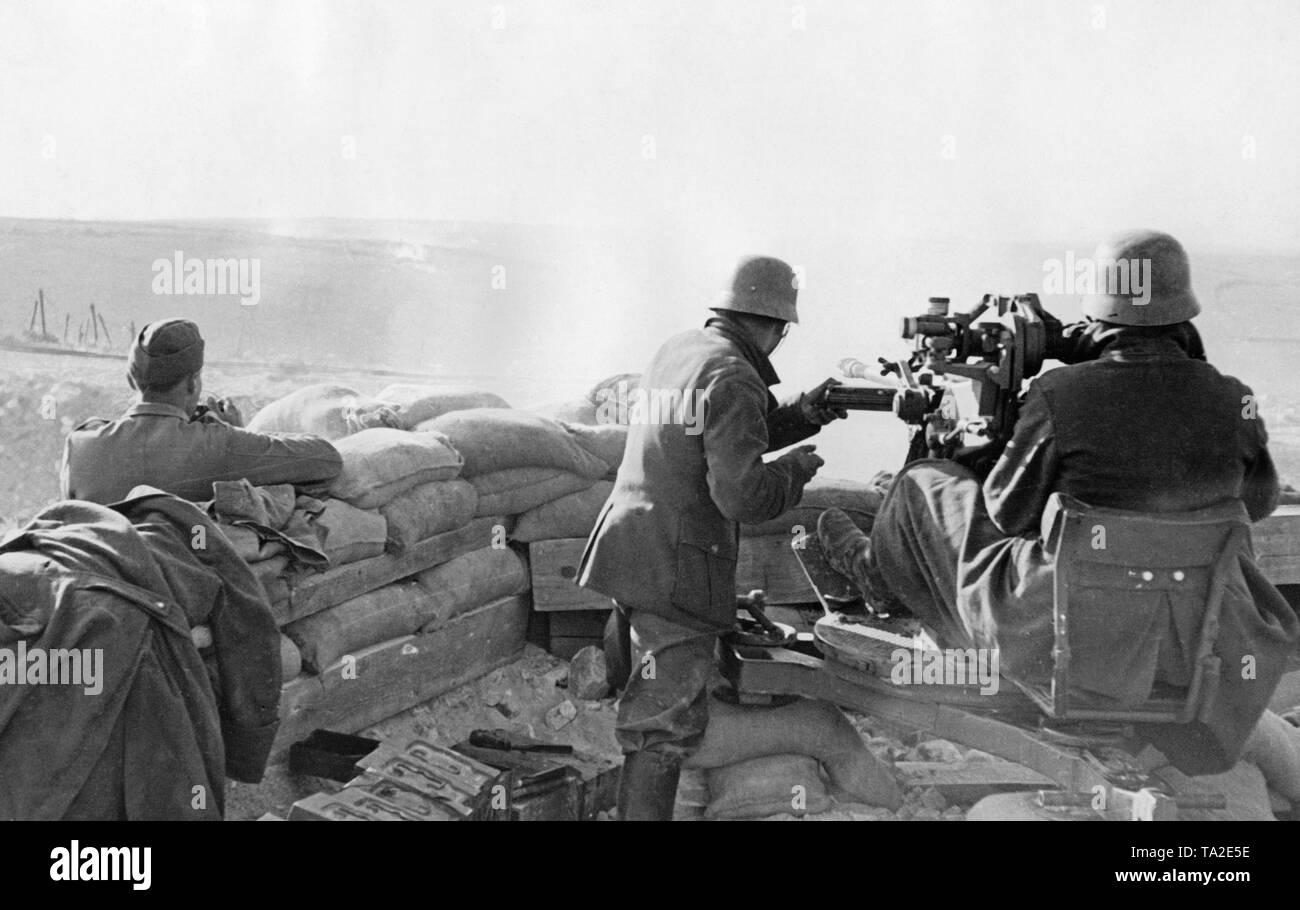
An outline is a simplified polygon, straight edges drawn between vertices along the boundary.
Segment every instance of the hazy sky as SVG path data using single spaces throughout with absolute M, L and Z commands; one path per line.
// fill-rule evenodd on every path
M 1097 2 L 839 2 L 755 0 L 700 2 L 322 2 L 312 1 L 127 3 L 0 0 L 0 216 L 102 218 L 293 217 L 454 218 L 669 227 L 700 234 L 742 236 L 764 225 L 870 235 L 982 235 L 1003 241 L 1101 236 L 1118 226 L 1156 225 L 1198 246 L 1300 250 L 1300 3 L 1124 0 Z

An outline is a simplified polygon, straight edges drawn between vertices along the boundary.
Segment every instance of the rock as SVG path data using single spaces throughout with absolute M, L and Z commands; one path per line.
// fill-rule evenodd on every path
M 913 757 L 915 750 L 909 750 L 902 746 L 897 744 L 892 744 L 885 747 L 876 754 L 884 760 L 891 763 L 895 763 L 901 760 L 920 760 Z
M 912 820 L 918 821 L 941 820 L 941 815 L 939 811 L 931 808 L 923 807 L 916 810 Z
M 971 749 L 966 754 L 964 760 L 969 763 L 985 763 L 1002 761 L 998 757 L 978 749 Z
M 568 687 L 575 697 L 584 700 L 597 700 L 603 698 L 609 691 L 604 653 L 602 648 L 590 644 L 578 651 L 570 662 L 568 670 Z
M 895 819 L 902 821 L 909 821 L 913 819 L 917 811 L 917 807 L 913 804 L 904 804 L 895 814 Z
M 541 678 L 542 683 L 548 683 L 552 686 L 556 687 L 565 686 L 569 677 L 569 670 L 568 666 L 562 666 L 551 670 L 544 674 Z
M 914 750 L 920 761 L 954 763 L 962 761 L 962 753 L 958 746 L 949 741 L 940 739 L 933 739 L 918 744 Z
M 932 809 L 942 813 L 948 806 L 948 801 L 941 792 L 931 786 L 922 793 L 918 802 L 922 807 Z
M 546 719 L 547 726 L 556 730 L 561 729 L 573 720 L 577 714 L 577 708 L 567 699 L 546 712 Z
M 944 810 L 942 814 L 943 818 L 953 820 L 964 820 L 964 812 L 960 806 L 953 805 Z
M 886 808 L 857 803 L 841 803 L 836 808 L 846 814 L 853 821 L 873 821 L 886 820 L 893 817 L 893 813 Z

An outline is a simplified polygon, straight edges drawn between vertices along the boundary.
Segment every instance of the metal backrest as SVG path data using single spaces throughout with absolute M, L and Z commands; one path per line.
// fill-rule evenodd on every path
M 1052 676 L 1049 692 L 1022 686 L 1049 716 L 1060 718 L 1189 722 L 1211 703 L 1218 681 L 1218 659 L 1213 652 L 1226 577 L 1244 541 L 1249 546 L 1249 518 L 1241 502 L 1233 500 L 1193 512 L 1169 513 L 1138 512 L 1092 507 L 1058 492 L 1050 498 L 1043 520 L 1043 544 L 1055 561 Z M 1138 685 L 1137 703 L 1114 708 L 1071 706 L 1071 677 L 1087 677 L 1091 661 L 1101 662 L 1108 648 L 1119 650 L 1139 643 L 1116 640 L 1121 635 L 1167 636 L 1171 624 L 1191 631 L 1189 647 L 1181 650 L 1174 641 L 1155 641 L 1161 662 L 1147 667 L 1147 678 L 1119 681 Z M 1137 630 L 1125 626 L 1137 604 L 1149 606 L 1151 623 Z M 1151 697 L 1150 685 L 1154 680 L 1185 690 L 1185 697 Z

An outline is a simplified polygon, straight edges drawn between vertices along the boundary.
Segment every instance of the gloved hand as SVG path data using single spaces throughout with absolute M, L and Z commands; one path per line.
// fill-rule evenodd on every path
M 1114 327 L 1095 320 L 1087 320 L 1063 326 L 1057 325 L 1056 336 L 1060 340 L 1054 344 L 1049 341 L 1049 355 L 1065 364 L 1074 364 L 1096 359 L 1104 348 L 1113 338 Z M 1049 340 L 1053 336 L 1049 326 Z
M 831 387 L 842 384 L 834 377 L 828 379 L 812 390 L 801 394 L 799 402 L 800 410 L 805 419 L 814 424 L 821 426 L 829 423 L 835 419 L 847 418 L 848 414 L 846 409 L 828 407 L 825 402 L 826 393 Z
M 776 461 L 793 465 L 795 477 L 805 483 L 812 479 L 824 463 L 823 459 L 815 454 L 815 445 L 801 445 L 780 456 Z

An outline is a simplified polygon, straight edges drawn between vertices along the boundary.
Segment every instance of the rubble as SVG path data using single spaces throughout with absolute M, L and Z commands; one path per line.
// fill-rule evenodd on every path
M 546 713 L 546 722 L 549 727 L 556 730 L 563 728 L 577 716 L 577 709 L 570 700 L 566 699 Z
M 917 761 L 953 763 L 962 761 L 963 757 L 962 749 L 948 740 L 934 739 L 919 743 L 909 754 L 908 760 Z
M 569 669 L 569 688 L 575 697 L 584 700 L 599 700 L 609 693 L 604 652 L 601 648 L 594 646 L 587 646 L 578 651 L 570 662 Z

